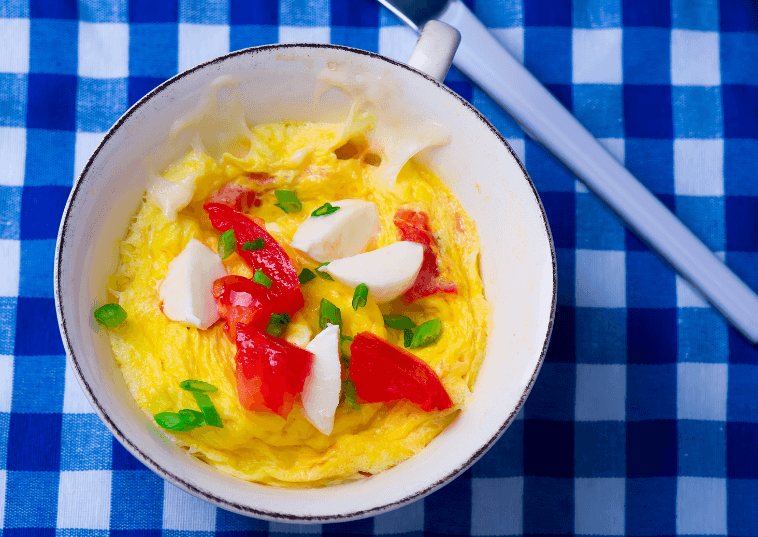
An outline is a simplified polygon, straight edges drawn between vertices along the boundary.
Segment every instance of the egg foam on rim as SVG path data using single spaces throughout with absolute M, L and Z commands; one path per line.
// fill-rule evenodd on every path
M 114 355 L 130 391 L 140 408 L 149 415 L 197 407 L 192 395 L 178 386 L 185 379 L 200 379 L 219 388 L 211 396 L 225 427 L 199 427 L 188 432 L 166 432 L 173 442 L 214 467 L 245 480 L 277 486 L 322 486 L 365 478 L 399 464 L 420 451 L 456 418 L 472 395 L 475 379 L 485 352 L 490 313 L 478 267 L 479 239 L 473 222 L 447 187 L 433 174 L 412 158 L 402 167 L 392 185 L 381 184 L 383 148 L 370 140 L 371 119 L 341 124 L 283 122 L 253 126 L 248 137 L 237 141 L 215 158 L 199 144 L 161 173 L 164 182 L 192 184 L 191 201 L 172 218 L 148 196 L 139 208 L 120 247 L 119 267 L 108 283 L 109 298 L 127 310 L 127 322 L 108 333 Z M 403 348 L 403 332 L 384 325 L 383 314 L 403 314 L 419 325 L 434 317 L 442 322 L 441 338 L 429 346 L 410 350 L 436 372 L 455 407 L 427 413 L 406 400 L 350 406 L 342 397 L 330 436 L 321 433 L 306 418 L 298 400 L 286 420 L 273 413 L 247 411 L 237 397 L 235 361 L 236 348 L 219 321 L 206 330 L 170 320 L 163 314 L 159 291 L 170 263 L 195 238 L 216 252 L 220 234 L 212 226 L 202 204 L 215 192 L 231 182 L 254 192 L 260 203 L 245 212 L 265 221 L 267 230 L 281 244 L 299 274 L 304 267 L 313 270 L 320 264 L 289 245 L 304 219 L 324 203 L 356 198 L 376 203 L 382 228 L 369 245 L 367 252 L 401 240 L 393 218 L 398 209 L 405 208 L 426 212 L 439 247 L 438 263 L 441 277 L 457 286 L 457 294 L 439 292 L 406 305 L 401 298 L 378 305 L 370 296 L 364 308 L 352 309 L 353 289 L 335 281 L 318 277 L 301 286 L 305 304 L 293 317 L 283 337 L 303 348 L 319 331 L 319 303 L 324 297 L 342 310 L 342 334 L 351 337 L 365 330 Z M 293 191 L 302 204 L 302 211 L 288 214 L 275 205 L 278 188 Z M 229 274 L 252 278 L 255 272 L 235 253 L 222 261 Z

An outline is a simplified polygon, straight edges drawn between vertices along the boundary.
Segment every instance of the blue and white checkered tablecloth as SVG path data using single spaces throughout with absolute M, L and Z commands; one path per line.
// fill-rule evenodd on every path
M 56 323 L 52 282 L 53 252 L 60 216 L 76 174 L 110 125 L 142 95 L 176 73 L 229 50 L 282 41 L 332 42 L 407 59 L 415 38 L 388 11 L 367 0 L 0 0 L 0 522 L 5 536 L 96 537 L 235 535 L 239 532 L 467 535 L 758 535 L 758 354 L 586 189 L 460 73 L 452 70 L 445 82 L 481 110 L 510 141 L 535 181 L 553 228 L 559 271 L 559 303 L 549 355 L 521 417 L 471 470 L 435 494 L 395 512 L 357 522 L 303 527 L 239 517 L 189 496 L 146 469 L 116 442 L 92 411 L 68 367 Z M 469 4 L 507 48 L 523 61 L 625 165 L 755 289 L 758 282 L 758 3 L 750 0 L 474 0 Z

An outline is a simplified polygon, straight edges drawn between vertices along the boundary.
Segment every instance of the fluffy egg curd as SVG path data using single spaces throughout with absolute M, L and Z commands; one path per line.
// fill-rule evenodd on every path
M 361 479 L 392 467 L 418 453 L 456 418 L 468 403 L 485 350 L 489 312 L 478 267 L 479 239 L 473 222 L 441 180 L 415 160 L 409 159 L 388 183 L 383 165 L 391 160 L 380 145 L 369 141 L 372 121 L 353 122 L 348 130 L 344 124 L 284 122 L 251 126 L 249 135 L 215 157 L 199 143 L 166 169 L 151 186 L 120 245 L 119 268 L 109 281 L 108 294 L 127 314 L 126 322 L 108 332 L 113 352 L 128 387 L 140 408 L 152 417 L 160 413 L 199 408 L 200 399 L 179 384 L 193 378 L 218 388 L 206 393 L 224 426 L 201 426 L 168 434 L 172 441 L 206 463 L 244 480 L 277 486 L 323 486 Z M 194 238 L 215 254 L 226 248 L 203 205 L 224 199 L 224 193 L 232 193 L 238 209 L 263 227 L 285 252 L 299 276 L 304 305 L 295 312 L 280 337 L 290 345 L 303 349 L 324 329 L 323 299 L 339 309 L 341 320 L 339 349 L 343 365 L 342 384 L 330 434 L 325 434 L 308 419 L 299 393 L 285 419 L 278 412 L 246 409 L 238 392 L 237 346 L 223 318 L 205 329 L 167 317 L 160 291 L 171 264 Z M 413 287 L 393 300 L 377 303 L 371 292 L 354 308 L 355 288 L 329 275 L 328 267 L 292 245 L 294 235 L 315 210 L 338 206 L 343 199 L 374 202 L 380 224 L 363 251 L 370 253 L 403 240 L 420 242 L 412 230 L 398 223 L 398 214 L 424 215 L 431 234 L 431 262 L 425 255 L 424 263 L 436 263 L 433 287 L 414 295 Z M 351 341 L 367 332 L 428 364 L 452 402 L 452 407 L 427 411 L 403 396 L 392 401 L 366 402 L 349 391 Z M 226 273 L 270 285 L 255 274 L 260 267 L 249 266 L 238 248 L 220 261 Z M 433 319 L 436 332 L 428 340 L 409 346 L 415 332 L 386 320 L 407 318 L 417 327 Z M 302 208 L 287 204 L 277 192 L 289 191 Z M 309 280 L 302 276 L 304 268 L 316 276 Z

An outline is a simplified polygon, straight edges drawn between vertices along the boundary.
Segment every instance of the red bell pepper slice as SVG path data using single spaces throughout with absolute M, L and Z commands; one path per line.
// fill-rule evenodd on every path
M 292 315 L 304 305 L 304 301 L 296 270 L 286 253 L 274 238 L 260 225 L 251 218 L 223 204 L 215 203 L 206 203 L 204 207 L 215 229 L 222 233 L 230 229 L 234 229 L 237 245 L 237 252 L 251 269 L 261 269 L 273 282 L 268 292 L 277 313 L 285 312 Z M 264 240 L 264 248 L 257 250 L 243 250 L 242 246 L 249 241 L 253 241 L 260 238 Z
M 236 331 L 237 352 L 236 363 L 237 390 L 240 403 L 249 411 L 271 411 L 286 419 L 289 414 L 298 395 L 302 392 L 306 378 L 310 373 L 313 357 L 311 353 L 293 345 L 282 339 L 265 335 L 257 328 L 251 325 L 238 324 Z
M 425 362 L 407 351 L 388 342 L 369 332 L 362 332 L 355 336 L 351 345 L 351 353 L 349 375 L 355 386 L 358 402 L 374 403 L 407 399 L 426 411 L 447 409 L 452 407 L 453 403 L 436 374 Z
M 236 183 L 228 183 L 222 187 L 211 195 L 206 203 L 217 203 L 226 205 L 238 211 L 246 210 L 254 206 L 260 206 L 261 202 L 257 197 L 254 191 Z
M 261 285 L 245 277 L 234 275 L 229 275 L 213 282 L 213 295 L 216 299 L 219 314 L 225 321 L 225 330 L 232 340 L 236 342 L 236 324 L 240 323 L 256 327 L 260 330 L 265 330 L 273 311 L 273 305 L 267 289 Z
M 423 261 L 418 275 L 412 286 L 403 296 L 403 300 L 407 305 L 421 298 L 440 292 L 457 294 L 458 290 L 456 284 L 442 280 L 439 275 L 437 255 L 438 246 L 430 228 L 427 214 L 422 212 L 409 209 L 399 209 L 394 216 L 394 222 L 400 233 L 402 240 L 422 244 L 424 248 Z

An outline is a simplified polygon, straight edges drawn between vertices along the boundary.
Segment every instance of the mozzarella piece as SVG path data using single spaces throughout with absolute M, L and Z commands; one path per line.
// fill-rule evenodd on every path
M 301 398 L 305 417 L 323 434 L 328 435 L 332 432 L 335 412 L 338 405 L 341 387 L 341 366 L 339 354 L 339 341 L 340 335 L 339 326 L 328 324 L 304 349 L 314 354 L 310 375 L 306 378 Z
M 193 238 L 181 253 L 169 263 L 167 275 L 160 286 L 159 295 L 163 303 L 163 312 L 171 320 L 192 325 L 205 330 L 218 320 L 219 316 L 216 303 L 212 293 L 213 284 L 218 279 L 228 275 L 218 255 L 198 240 Z
M 393 300 L 409 289 L 413 284 L 420 270 L 423 259 L 424 247 L 420 244 L 408 241 L 401 241 L 376 250 L 331 262 L 319 270 L 329 274 L 342 283 L 352 288 L 364 283 L 368 286 L 370 295 L 379 303 Z
M 315 217 L 310 215 L 300 226 L 294 235 L 291 243 L 292 247 L 304 252 L 317 261 L 324 262 L 351 256 L 358 254 L 364 251 L 370 240 L 380 231 L 380 224 L 377 206 L 374 202 L 354 199 L 347 199 L 331 203 L 332 206 L 339 207 L 338 211 L 327 215 Z

